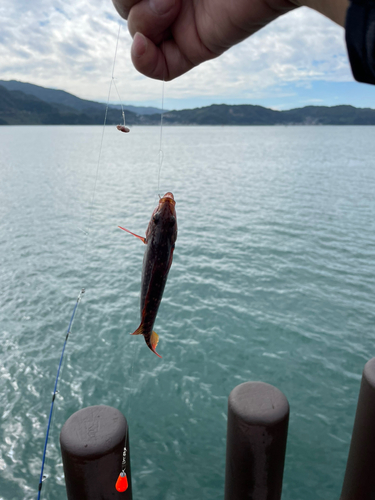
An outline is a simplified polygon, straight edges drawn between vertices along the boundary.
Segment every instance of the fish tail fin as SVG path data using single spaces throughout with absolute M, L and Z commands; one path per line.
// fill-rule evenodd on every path
M 163 358 L 156 352 L 156 347 L 159 341 L 159 337 L 157 333 L 154 331 L 153 330 L 149 341 L 148 343 L 146 339 L 145 339 L 148 346 L 159 358 Z
M 145 336 L 143 323 L 142 322 L 139 326 L 131 335 L 144 335 L 145 337 L 145 341 L 150 350 L 156 354 L 159 358 L 163 358 L 155 350 L 157 345 L 159 341 L 159 337 L 157 333 L 153 331 L 150 337 L 146 336 Z

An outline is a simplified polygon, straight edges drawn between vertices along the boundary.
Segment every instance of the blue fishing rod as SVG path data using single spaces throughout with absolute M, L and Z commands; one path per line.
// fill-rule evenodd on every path
M 38 500 L 40 500 L 41 493 L 44 476 L 43 476 L 46 454 L 48 440 L 51 423 L 54 404 L 55 398 L 58 391 L 57 390 L 58 381 L 62 364 L 66 346 L 71 330 L 74 318 L 80 301 L 85 291 L 83 287 L 77 298 L 69 324 L 66 335 L 63 347 L 57 372 L 51 404 L 49 417 L 46 434 L 44 448 L 41 470 L 40 479 L 38 489 Z
M 49 434 L 55 398 L 57 393 L 57 386 L 64 355 L 66 346 L 71 330 L 73 322 L 78 306 L 83 294 L 84 294 L 86 289 L 82 288 L 78 296 L 72 313 L 61 354 L 60 360 L 57 372 L 51 404 L 49 417 L 46 434 L 42 462 L 38 491 L 38 500 L 40 500 L 43 481 L 46 478 L 43 475 Z M 115 87 L 120 100 L 122 101 L 118 92 L 114 77 L 114 72 L 120 33 L 121 27 L 121 23 L 119 23 L 119 27 L 113 63 L 112 76 L 109 88 L 107 103 L 105 114 L 99 153 L 92 199 L 89 212 L 89 222 L 88 226 L 90 227 L 91 218 L 91 214 L 94 202 L 102 150 L 105 128 L 109 106 L 110 95 L 112 86 L 113 83 Z M 118 489 L 118 491 L 124 491 L 127 487 L 127 480 L 125 471 L 126 463 L 126 449 L 125 447 L 124 452 L 122 469 L 116 487 L 123 488 L 125 489 Z M 123 125 L 116 128 L 124 132 L 130 132 L 125 125 L 125 113 L 121 102 Z M 88 238 L 86 238 L 86 244 L 85 253 L 87 252 Z

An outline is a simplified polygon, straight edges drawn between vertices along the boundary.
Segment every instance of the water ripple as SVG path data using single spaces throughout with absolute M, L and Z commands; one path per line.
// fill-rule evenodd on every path
M 139 293 L 144 245 L 116 228 L 119 224 L 143 235 L 157 198 L 159 129 L 136 126 L 125 145 L 115 130 L 107 129 L 94 203 L 91 207 L 100 131 L 97 127 L 24 127 L 22 137 L 13 127 L 1 127 L 0 184 L 1 195 L 0 258 L 1 348 L 0 379 L 0 489 L 3 500 L 35 498 L 53 383 L 68 323 L 79 289 L 86 288 L 69 340 L 56 400 L 46 467 L 48 479 L 43 487 L 44 498 L 60 500 L 66 497 L 58 439 L 61 426 L 72 413 L 85 406 L 107 404 L 119 408 L 129 420 L 134 496 L 162 500 L 203 498 L 213 500 L 223 496 L 227 397 L 233 386 L 248 380 L 262 380 L 278 386 L 290 399 L 291 413 L 283 498 L 313 500 L 337 497 L 341 488 L 363 364 L 374 355 L 375 231 L 375 185 L 373 127 L 319 127 L 165 128 L 161 192 L 175 192 L 179 232 L 173 264 L 156 324 L 162 361 L 150 353 L 142 338 L 128 335 L 139 325 Z

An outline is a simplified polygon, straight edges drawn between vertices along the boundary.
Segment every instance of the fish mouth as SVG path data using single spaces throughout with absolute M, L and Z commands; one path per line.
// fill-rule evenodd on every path
M 171 192 L 168 192 L 160 199 L 160 203 L 164 203 L 167 202 L 173 205 L 174 206 L 176 202 L 175 202 L 173 194 Z

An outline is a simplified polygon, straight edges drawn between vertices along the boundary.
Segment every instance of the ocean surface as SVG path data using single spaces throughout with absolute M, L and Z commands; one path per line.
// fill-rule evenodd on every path
M 66 500 L 59 440 L 60 429 L 71 414 L 86 406 L 105 404 L 118 408 L 128 419 L 134 500 L 216 500 L 224 498 L 227 398 L 233 388 L 244 381 L 262 381 L 275 385 L 287 396 L 291 408 L 282 500 L 338 500 L 345 470 L 363 366 L 375 353 L 375 127 L 163 127 L 163 158 L 158 189 L 160 127 L 134 127 L 129 134 L 122 134 L 113 127 L 106 127 L 99 161 L 102 127 L 0 127 L 0 500 L 36 499 L 46 429 L 55 377 L 70 317 L 81 287 L 86 289 L 67 345 L 48 446 L 42 499 Z M 139 240 L 116 228 L 119 224 L 143 236 L 159 195 L 174 192 L 179 230 L 173 262 L 155 326 L 160 337 L 158 358 L 147 348 L 143 338 L 128 335 L 139 325 L 139 295 L 144 246 Z

